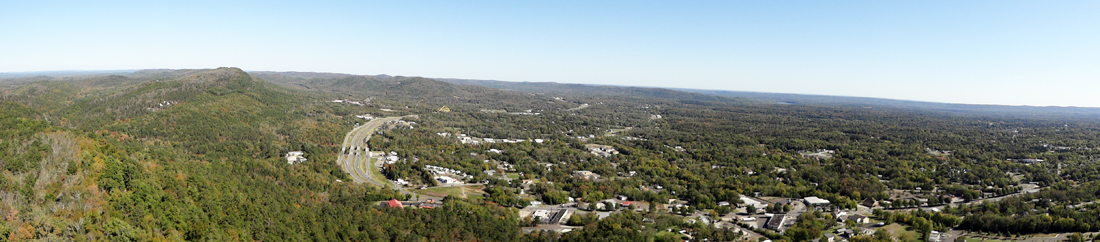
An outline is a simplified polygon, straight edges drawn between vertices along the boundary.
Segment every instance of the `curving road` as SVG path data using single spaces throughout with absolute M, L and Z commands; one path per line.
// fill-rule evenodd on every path
M 370 121 L 363 125 L 357 127 L 347 133 L 343 142 L 341 151 L 338 157 L 337 163 L 341 166 L 343 170 L 351 175 L 353 182 L 360 183 L 369 183 L 381 187 L 397 187 L 382 177 L 374 177 L 370 169 L 375 169 L 369 153 L 368 142 L 375 130 L 388 122 L 398 120 L 405 117 L 416 117 L 416 115 L 408 115 L 410 116 L 378 118 Z

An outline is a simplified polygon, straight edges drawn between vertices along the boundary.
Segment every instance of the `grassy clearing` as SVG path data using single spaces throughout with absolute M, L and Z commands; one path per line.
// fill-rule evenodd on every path
M 379 170 L 375 168 L 375 166 L 372 161 L 371 163 L 369 158 L 367 158 L 368 162 L 366 163 L 373 179 L 387 186 L 388 187 L 394 187 L 395 185 L 390 181 L 386 179 L 385 178 L 385 177 Z
M 371 174 L 371 179 L 373 180 L 390 188 L 394 187 L 393 183 L 385 178 L 385 176 L 377 169 L 373 167 L 375 167 L 372 161 L 368 158 L 364 157 L 365 162 L 361 162 L 359 168 Z
M 920 234 L 906 226 L 897 223 L 893 223 L 882 227 L 879 229 L 884 229 L 891 233 L 895 238 L 911 238 L 913 239 L 920 238 Z
M 420 189 L 410 190 L 420 194 L 429 196 L 440 197 L 451 196 L 465 198 L 475 198 L 480 197 L 484 192 L 480 188 L 480 186 L 473 186 L 471 187 L 436 187 L 424 189 Z
M 656 234 L 655 235 L 656 238 L 664 238 L 681 239 L 685 239 L 685 237 L 678 233 L 665 231 L 661 231 Z
M 435 188 L 419 189 L 415 190 L 415 192 L 424 195 L 439 197 L 453 196 L 456 197 L 465 197 L 465 195 L 460 187 L 433 187 Z

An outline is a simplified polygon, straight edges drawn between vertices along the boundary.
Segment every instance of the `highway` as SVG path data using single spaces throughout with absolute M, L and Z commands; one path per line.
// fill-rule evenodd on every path
M 370 121 L 360 126 L 356 127 L 346 134 L 342 146 L 337 162 L 345 172 L 349 173 L 352 178 L 352 182 L 359 183 L 368 183 L 383 188 L 390 188 L 398 190 L 400 193 L 409 195 L 412 197 L 418 197 L 422 200 L 433 199 L 440 201 L 444 198 L 417 194 L 401 188 L 391 182 L 384 177 L 381 177 L 381 173 L 377 171 L 380 166 L 373 163 L 378 159 L 371 159 L 368 143 L 373 133 L 379 128 L 391 121 L 399 120 L 403 118 L 418 118 L 418 115 L 406 115 L 408 116 L 378 118 Z
M 416 117 L 414 114 L 409 116 L 378 118 L 370 121 L 362 125 L 355 128 L 346 134 L 337 162 L 341 166 L 343 170 L 351 175 L 353 182 L 360 183 L 369 183 L 383 188 L 390 187 L 396 188 L 397 187 L 383 177 L 374 177 L 370 169 L 377 169 L 370 158 L 368 142 L 374 131 L 388 122 L 398 120 L 405 117 Z

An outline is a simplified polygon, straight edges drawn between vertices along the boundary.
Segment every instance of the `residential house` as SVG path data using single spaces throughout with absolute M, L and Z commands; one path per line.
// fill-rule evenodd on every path
M 880 203 L 876 200 L 872 198 L 865 198 L 861 203 L 861 205 L 871 208 L 875 208 L 880 206 Z
M 865 224 L 870 223 L 870 219 L 866 216 L 857 214 L 853 214 L 848 216 L 848 219 L 860 224 Z

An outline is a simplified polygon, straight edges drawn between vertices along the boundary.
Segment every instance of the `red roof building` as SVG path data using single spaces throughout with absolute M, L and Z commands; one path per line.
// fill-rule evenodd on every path
M 399 201 L 395 199 L 390 199 L 392 200 L 388 201 L 388 206 L 391 208 L 399 208 L 403 209 L 404 207 L 404 205 Z
M 634 201 L 627 201 L 620 203 L 624 206 L 629 206 L 634 204 Z

